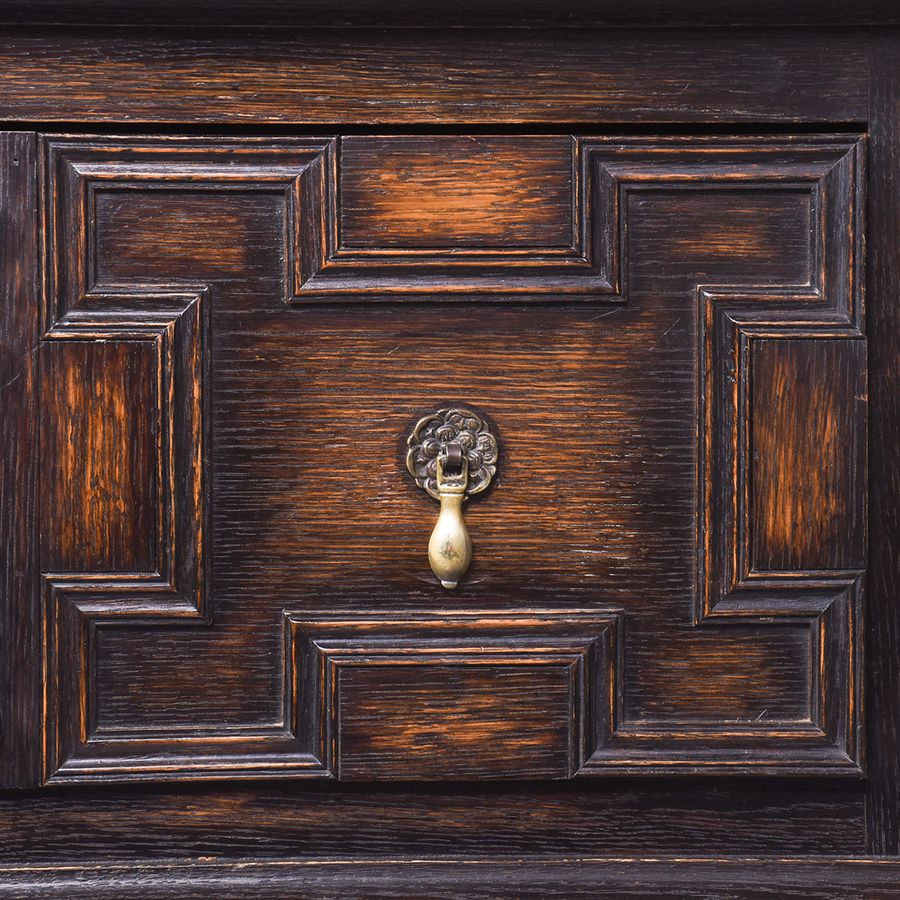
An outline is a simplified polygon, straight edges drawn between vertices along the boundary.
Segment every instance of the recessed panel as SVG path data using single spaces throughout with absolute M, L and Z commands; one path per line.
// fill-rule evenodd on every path
M 850 569 L 862 566 L 865 537 L 864 494 L 865 436 L 863 415 L 865 404 L 865 346 L 863 341 L 818 339 L 754 340 L 752 365 L 751 508 L 753 565 L 758 571 Z
M 349 248 L 491 248 L 568 247 L 574 243 L 574 140 L 568 137 L 505 137 L 485 135 L 438 135 L 424 136 L 344 137 L 340 143 L 340 185 L 338 199 L 342 246 Z
M 295 717 L 303 746 L 341 780 L 442 780 L 556 778 L 572 777 L 613 732 L 618 658 L 618 618 L 583 610 L 519 612 L 483 611 L 446 611 L 439 615 L 371 611 L 366 614 L 326 614 L 318 618 L 291 616 L 291 663 L 297 688 Z
M 45 468 L 41 484 L 43 499 L 43 564 L 49 572 L 151 572 L 157 569 L 159 536 L 157 518 L 159 407 L 157 396 L 158 349 L 155 341 L 99 342 L 70 340 L 46 343 L 43 350 L 44 411 L 42 421 L 41 455 Z
M 488 661 L 429 663 L 426 657 L 338 667 L 336 691 L 338 731 L 337 770 L 343 780 L 376 779 L 563 778 L 571 774 L 577 711 L 573 703 L 579 694 L 578 671 L 576 662 L 538 665 L 523 661 L 518 664 Z
M 202 272 L 204 279 L 244 279 L 264 276 L 274 271 L 285 252 L 283 191 L 270 193 L 229 190 L 212 191 L 168 189 L 151 183 L 141 188 L 122 189 L 106 188 L 94 192 L 95 238 L 94 252 L 95 278 L 100 284 L 147 280 L 159 282 L 175 279 L 196 280 Z

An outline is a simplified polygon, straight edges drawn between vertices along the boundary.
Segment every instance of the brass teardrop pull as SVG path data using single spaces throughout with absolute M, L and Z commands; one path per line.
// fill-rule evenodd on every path
M 429 541 L 428 556 L 432 570 L 445 588 L 455 588 L 469 567 L 472 555 L 471 539 L 463 518 L 462 507 L 465 499 L 486 489 L 496 471 L 498 452 L 496 439 L 481 416 L 464 407 L 450 407 L 437 410 L 419 420 L 408 440 L 407 467 L 419 486 L 441 502 L 440 512 Z

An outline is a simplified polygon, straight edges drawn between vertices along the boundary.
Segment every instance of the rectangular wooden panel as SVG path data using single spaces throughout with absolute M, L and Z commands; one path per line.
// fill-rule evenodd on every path
M 568 247 L 574 243 L 573 224 L 573 140 L 564 136 L 530 137 L 506 137 L 483 135 L 434 135 L 426 136 L 351 136 L 341 139 L 339 204 L 342 244 L 348 247 L 466 248 L 491 247 Z
M 518 29 L 433 31 L 406 28 L 395 32 L 321 30 L 248 36 L 220 34 L 165 36 L 93 29 L 90 33 L 19 34 L 0 48 L 0 67 L 4 74 L 0 113 L 6 120 L 256 123 L 452 123 L 479 124 L 670 122 L 864 122 L 867 112 L 867 49 L 855 36 L 833 31 L 806 29 L 801 40 L 795 35 L 758 31 L 739 34 L 652 31 L 642 34 L 582 30 L 529 32 Z
M 42 356 L 43 400 L 41 455 L 44 462 L 43 495 L 43 567 L 47 572 L 152 572 L 158 568 L 157 489 L 157 436 L 159 431 L 157 389 L 158 366 L 155 341 L 100 342 L 67 340 L 44 343 Z
M 869 569 L 870 575 L 865 626 L 868 664 L 865 675 L 869 709 L 879 711 L 869 721 L 869 773 L 866 804 L 868 852 L 900 855 L 900 806 L 896 803 L 900 784 L 900 752 L 896 752 L 900 725 L 900 573 L 897 537 L 900 532 L 900 396 L 900 282 L 900 192 L 896 191 L 900 156 L 900 36 L 895 30 L 883 29 L 871 39 L 873 69 L 870 99 L 870 195 L 868 212 L 866 286 L 870 317 L 871 426 L 869 483 L 873 486 L 869 505 L 870 536 Z
M 39 248 L 37 222 L 38 193 L 33 189 L 38 172 L 36 135 L 26 132 L 1 132 L 0 141 L 0 349 L 0 556 L 6 564 L 0 563 L 0 787 L 34 786 L 38 780 L 40 668 L 34 664 L 39 657 L 39 617 L 35 598 L 39 574 L 38 515 L 33 490 L 42 469 L 37 447 L 40 419 L 37 400 L 39 307 L 35 300 L 37 293 Z
M 337 32 L 290 32 L 14 33 L 0 57 L 17 56 L 1 101 L 21 124 L 45 117 L 97 147 L 94 159 L 73 158 L 65 190 L 56 191 L 44 146 L 14 204 L 59 198 L 0 244 L 9 251 L 40 230 L 40 262 L 16 251 L 0 261 L 17 318 L 37 305 L 42 280 L 47 341 L 128 342 L 155 328 L 170 352 L 160 363 L 160 489 L 161 559 L 184 559 L 154 580 L 48 571 L 28 566 L 48 511 L 34 508 L 49 466 L 40 451 L 41 406 L 13 407 L 14 477 L 0 532 L 13 535 L 0 612 L 3 642 L 37 677 L 16 679 L 0 705 L 34 719 L 42 732 L 12 745 L 0 714 L 0 739 L 23 787 L 19 755 L 45 756 L 46 789 L 7 799 L 0 824 L 5 891 L 78 893 L 181 892 L 463 893 L 719 892 L 758 882 L 773 892 L 889 890 L 897 880 L 857 854 L 897 848 L 895 718 L 889 598 L 892 564 L 890 428 L 874 428 L 872 537 L 881 541 L 865 579 L 875 596 L 863 598 L 860 567 L 809 570 L 809 561 L 834 549 L 810 540 L 808 557 L 763 572 L 752 541 L 754 341 L 855 340 L 867 331 L 855 291 L 868 271 L 873 402 L 890 406 L 889 267 L 877 263 L 895 228 L 862 227 L 865 139 L 839 163 L 811 157 L 820 131 L 867 132 L 881 139 L 873 188 L 887 183 L 897 144 L 884 125 L 897 93 L 877 87 L 866 103 L 871 36 L 840 30 L 585 32 L 571 17 L 567 31 Z M 499 427 L 503 464 L 491 494 L 467 506 L 476 562 L 452 602 L 481 616 L 570 607 L 617 616 L 617 659 L 589 667 L 590 707 L 611 733 L 580 722 L 569 745 L 594 759 L 580 781 L 434 784 L 414 777 L 434 757 L 459 755 L 437 713 L 453 678 L 479 735 L 498 701 L 487 685 L 510 678 L 511 726 L 545 725 L 537 747 L 559 761 L 556 664 L 512 656 L 449 664 L 475 623 L 447 625 L 446 594 L 432 581 L 423 549 L 437 506 L 404 478 L 402 436 L 421 411 L 451 400 L 481 405 Z M 295 134 L 381 134 L 392 129 L 437 133 L 495 130 L 514 141 L 571 130 L 610 150 L 586 154 L 585 234 L 614 247 L 615 259 L 559 260 L 577 284 L 530 255 L 490 209 L 470 247 L 463 223 L 426 222 L 452 263 L 440 270 L 345 259 L 391 255 L 375 239 L 338 259 L 317 226 L 338 237 L 340 136 L 306 168 L 276 165 L 275 151 Z M 380 733 L 360 710 L 368 703 L 395 727 L 385 742 L 413 760 L 409 783 L 340 783 Z M 517 651 L 559 638 L 547 616 L 527 636 L 508 621 L 477 637 L 479 646 L 505 639 Z M 170 150 L 199 140 L 163 137 L 141 157 L 133 139 L 104 138 L 108 131 L 219 134 L 191 157 Z M 343 615 L 345 634 L 317 636 L 295 656 L 287 623 Z M 92 219 L 77 201 L 104 177 L 135 181 L 136 162 L 148 172 L 144 185 L 104 196 Z M 217 149 L 232 121 L 241 134 L 270 134 L 263 159 Z M 432 250 L 398 217 L 384 239 L 418 264 Z M 14 399 L 29 394 L 27 367 L 42 355 L 16 339 L 9 373 Z M 770 159 L 737 158 L 734 134 L 773 134 Z M 17 621 L 30 606 L 46 639 L 30 648 L 5 617 L 8 598 Z M 0 202 L 28 161 L 19 142 L 1 162 Z M 892 190 L 872 190 L 870 212 L 896 212 Z M 431 309 L 394 303 L 419 289 L 435 298 Z M 479 274 L 475 255 L 519 257 Z M 194 614 L 195 581 L 209 586 L 203 619 Z M 233 169 L 254 195 L 227 187 L 220 170 Z M 159 172 L 179 184 L 177 197 L 149 183 Z M 307 658 L 336 679 L 308 682 Z M 859 695 L 863 623 L 868 693 Z M 621 200 L 620 217 L 604 215 L 606 196 Z M 672 141 L 656 140 L 660 122 L 672 121 Z M 410 628 L 416 617 L 445 623 L 443 628 Z M 285 199 L 254 187 L 269 178 Z M 470 863 L 516 857 L 517 866 Z M 391 640 L 393 659 L 374 659 Z M 651 873 L 640 860 L 665 858 Z
M 758 571 L 781 571 L 851 569 L 864 565 L 865 528 L 864 503 L 865 433 L 864 422 L 866 374 L 864 341 L 856 339 L 800 339 L 754 340 L 752 353 L 751 444 L 751 501 L 752 567 Z
M 337 681 L 337 713 L 340 724 L 336 765 L 341 779 L 374 779 L 560 778 L 569 776 L 574 732 L 573 701 L 577 692 L 576 664 L 495 663 L 474 665 L 464 660 L 434 664 L 423 658 L 378 665 L 341 666 Z
M 244 190 L 220 191 L 190 190 L 186 185 L 168 189 L 153 188 L 143 191 L 102 186 L 92 191 L 96 229 L 93 250 L 94 277 L 99 284 L 145 280 L 157 283 L 183 279 L 196 283 L 200 274 L 207 280 L 230 278 L 257 278 L 273 270 L 284 256 L 283 193 L 277 186 L 270 192 Z M 247 227 L 251 217 L 261 226 Z
M 400 614 L 368 607 L 364 615 L 289 616 L 289 647 L 295 726 L 303 748 L 326 771 L 343 780 L 435 780 L 567 778 L 575 774 L 613 732 L 618 660 L 617 616 L 585 610 L 536 611 L 525 614 L 487 610 Z

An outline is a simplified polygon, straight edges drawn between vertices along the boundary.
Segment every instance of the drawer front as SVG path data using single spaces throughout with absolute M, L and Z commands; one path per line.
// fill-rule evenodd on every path
M 623 774 L 860 774 L 860 614 L 866 553 L 866 358 L 861 289 L 864 140 L 856 136 L 634 137 L 506 132 L 501 133 L 367 134 L 257 138 L 41 136 L 43 264 L 39 509 L 43 655 L 43 779 L 58 782 L 264 777 L 414 780 L 600 777 Z M 427 546 L 439 506 L 407 471 L 407 438 L 423 415 L 455 406 L 479 411 L 497 439 L 496 469 L 489 489 L 463 504 L 473 559 L 451 594 L 431 572 Z

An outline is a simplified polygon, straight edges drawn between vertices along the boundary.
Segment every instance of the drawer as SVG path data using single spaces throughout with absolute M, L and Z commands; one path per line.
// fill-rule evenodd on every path
M 859 135 L 621 137 L 450 132 L 211 138 L 42 135 L 45 291 L 41 353 L 40 500 L 48 781 L 69 782 L 252 776 L 426 780 L 697 772 L 852 774 L 860 772 L 860 596 L 865 557 L 866 347 L 860 290 L 863 140 Z M 454 501 L 446 472 L 454 446 L 468 481 Z M 333 647 L 303 624 L 337 620 Z

